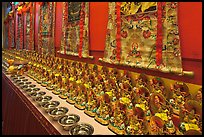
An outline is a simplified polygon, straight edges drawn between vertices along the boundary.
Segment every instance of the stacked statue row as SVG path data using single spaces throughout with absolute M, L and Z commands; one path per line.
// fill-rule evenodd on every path
M 145 75 L 141 74 L 135 79 L 133 79 L 129 71 L 124 71 L 122 72 L 116 69 L 108 69 L 106 66 L 100 67 L 94 64 L 92 68 L 90 64 L 75 61 L 71 61 L 64 59 L 51 56 L 40 55 L 34 52 L 26 52 L 25 57 L 30 60 L 29 65 L 30 68 L 27 74 L 43 86 L 50 90 L 55 94 L 59 95 L 60 98 L 65 99 L 68 103 L 72 104 L 77 108 L 84 111 L 87 115 L 94 117 L 95 120 L 104 125 L 108 125 L 108 128 L 117 134 L 139 135 L 144 134 L 187 134 L 193 132 L 200 133 L 202 130 L 202 87 L 195 96 L 190 94 L 188 86 L 182 82 L 175 82 L 168 90 L 162 79 L 157 77 L 150 79 Z

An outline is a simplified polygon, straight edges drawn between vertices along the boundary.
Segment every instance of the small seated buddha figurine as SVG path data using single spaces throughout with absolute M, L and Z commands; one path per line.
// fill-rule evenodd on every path
M 164 134 L 163 131 L 164 126 L 164 122 L 161 118 L 156 116 L 152 116 L 150 119 L 149 123 L 147 124 L 148 126 L 148 134 L 151 135 L 163 135 Z
M 69 86 L 68 88 L 69 83 L 68 78 L 64 77 L 62 77 L 62 84 L 61 93 L 59 95 L 60 98 L 65 99 L 67 98 L 68 94 L 68 90 Z
M 150 98 L 149 107 L 152 115 L 154 115 L 159 117 L 166 122 L 169 122 L 169 119 L 171 119 L 169 112 L 169 109 L 167 105 L 166 104 L 166 100 L 162 94 L 158 93 L 155 93 L 151 94 Z
M 149 80 L 147 76 L 143 73 L 140 74 L 140 75 L 136 77 L 135 81 L 136 83 L 136 87 L 142 86 L 143 85 L 145 87 L 149 88 Z
M 77 84 L 79 85 L 77 86 L 81 88 L 78 88 L 77 93 L 78 91 L 77 97 L 76 97 L 74 106 L 79 109 L 82 110 L 84 110 L 86 106 L 85 106 L 88 101 L 87 94 L 87 90 L 85 86 L 83 85 L 85 84 Z
M 88 101 L 85 106 L 86 106 L 84 113 L 91 117 L 95 117 L 96 113 L 98 107 L 97 100 L 95 93 L 93 90 L 94 89 L 89 89 L 88 97 Z
M 94 118 L 96 121 L 103 125 L 107 125 L 109 124 L 110 114 L 111 109 L 110 106 L 110 99 L 109 95 L 105 93 L 105 94 L 102 95 L 104 96 L 100 96 L 97 101 L 99 104 L 99 106 L 96 112 L 96 116 Z
M 131 95 L 133 104 L 135 107 L 139 107 L 140 108 L 145 112 L 149 109 L 149 104 L 150 94 L 149 90 L 145 87 L 143 86 L 141 86 L 137 88 L 135 87 L 133 88 L 133 92 L 132 92 L 133 94 Z
M 152 93 L 157 92 L 162 93 L 165 97 L 165 89 L 164 82 L 161 78 L 157 77 L 154 78 L 150 80 L 151 91 Z
M 193 127 L 194 127 L 195 130 L 199 130 L 202 129 L 202 105 L 196 100 L 187 100 L 189 101 L 185 102 L 185 106 L 184 104 L 187 113 L 185 115 L 185 112 L 182 120 L 184 122 L 186 123 L 184 124 L 189 124 Z M 190 130 L 190 127 L 189 128 Z
M 131 104 L 128 108 L 129 111 L 126 112 L 127 114 L 126 113 L 127 117 L 126 128 L 125 130 L 127 135 L 142 135 L 146 134 L 147 130 L 147 128 L 144 122 L 144 118 L 145 116 L 144 112 L 141 108 L 137 107 L 135 107 L 132 105 Z M 132 108 L 129 107 L 133 106 L 132 107 Z
M 122 102 L 120 101 L 116 101 L 116 105 L 114 109 L 114 113 L 113 111 L 112 114 L 110 118 L 110 122 L 108 126 L 109 129 L 115 133 L 119 135 L 124 135 L 125 133 L 125 122 L 127 118 L 126 115 L 125 110 L 126 112 L 126 106 L 122 100 Z
M 132 90 L 132 88 L 130 84 L 128 83 L 130 82 L 124 82 L 123 85 L 124 89 L 123 87 L 123 90 L 121 90 L 121 96 L 123 97 L 127 97 L 127 98 L 131 99 L 131 95 L 130 97 Z
M 182 107 L 183 107 L 186 101 L 190 99 L 190 95 L 188 86 L 185 83 L 181 82 L 177 82 L 173 85 L 171 85 L 170 89 L 172 96 L 169 100 L 171 109 L 175 115 L 179 115 L 181 108 Z
M 199 117 L 196 116 L 198 116 L 195 111 L 197 110 L 192 109 L 191 111 L 187 111 L 187 112 L 184 117 L 184 118 L 180 124 L 180 128 L 179 126 L 180 131 L 184 134 L 186 132 L 190 130 L 195 130 L 201 132 L 202 132 L 202 122 L 200 125 Z
M 66 100 L 67 102 L 71 104 L 75 104 L 75 100 L 77 96 L 79 90 L 82 90 L 79 88 L 81 87 L 77 85 L 76 82 L 72 81 L 70 81 L 68 92 L 68 96 Z
M 48 83 L 49 79 L 49 76 L 51 72 L 51 69 L 49 69 L 45 68 L 45 70 L 43 74 L 44 79 L 43 77 L 41 80 L 41 86 L 46 87 Z
M 56 84 L 55 83 L 56 87 L 55 86 L 54 90 L 52 90 L 52 93 L 56 95 L 59 95 L 62 91 L 62 76 L 59 74 L 55 74 Z
M 123 84 L 125 82 L 126 82 L 130 84 L 131 85 L 132 84 L 132 80 L 131 73 L 128 71 L 124 70 L 123 74 L 121 76 Z
M 49 78 L 47 79 L 49 79 L 48 83 L 46 87 L 46 89 L 51 90 L 52 90 L 56 87 L 56 83 L 55 74 L 52 72 L 49 73 Z
M 202 107 L 202 88 L 200 88 L 197 92 L 194 98 L 195 98 L 196 102 L 197 100 Z

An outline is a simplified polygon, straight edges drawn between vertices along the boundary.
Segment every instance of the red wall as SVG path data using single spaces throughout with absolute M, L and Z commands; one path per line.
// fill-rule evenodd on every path
M 191 78 L 184 76 L 179 76 L 172 74 L 165 74 L 160 72 L 154 71 L 145 70 L 134 68 L 112 65 L 107 64 L 99 62 L 97 58 L 103 57 L 103 52 L 105 44 L 106 30 L 107 23 L 108 19 L 108 2 L 90 2 L 90 21 L 89 19 L 90 27 L 89 25 L 90 31 L 89 30 L 90 38 L 90 55 L 94 56 L 94 60 L 88 59 L 81 59 L 89 63 L 94 63 L 102 65 L 106 65 L 110 67 L 116 67 L 122 69 L 126 69 L 137 72 L 143 72 L 150 75 L 154 75 L 167 78 L 183 81 L 191 83 L 200 84 L 201 86 L 202 80 L 202 24 L 202 2 L 179 2 L 178 13 L 179 32 L 180 32 L 181 47 L 183 66 L 184 70 L 190 71 L 194 71 L 195 74 L 193 78 Z M 56 8 L 56 21 L 55 44 L 56 50 L 59 50 L 62 31 L 61 32 L 62 22 L 62 3 L 57 1 Z M 78 60 L 82 60 L 77 57 L 73 57 L 64 55 L 56 54 L 59 56 L 71 59 Z M 37 32 L 36 34 L 35 39 L 37 36 Z M 38 27 L 36 23 L 36 27 Z M 37 18 L 36 21 L 37 23 Z M 36 43 L 36 38 L 35 41 Z

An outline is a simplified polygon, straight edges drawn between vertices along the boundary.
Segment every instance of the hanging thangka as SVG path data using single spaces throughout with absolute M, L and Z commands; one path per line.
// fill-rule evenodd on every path
M 177 16 L 177 2 L 109 2 L 109 11 L 107 31 L 106 40 L 106 44 L 104 54 L 104 58 L 100 60 L 108 63 L 126 65 L 146 69 L 158 70 L 164 72 L 170 72 L 183 75 L 181 55 L 179 35 L 178 31 Z
M 62 54 L 65 54 L 70 55 L 77 56 L 85 58 L 91 58 L 93 57 L 89 56 L 89 28 L 89 3 L 87 2 L 63 2 L 63 10 L 62 29 L 62 35 L 60 51 L 58 51 Z
M 48 54 L 55 55 L 54 38 L 55 19 L 55 2 L 41 2 L 40 5 L 40 12 L 39 23 L 38 40 L 38 49 L 39 53 L 46 54 Z
M 24 22 L 23 18 L 22 11 L 21 12 L 22 6 L 19 6 L 17 10 L 17 16 L 18 14 L 17 19 L 17 34 L 16 45 L 16 49 L 23 49 L 23 20 Z
M 24 49 L 30 50 L 34 50 L 34 3 L 32 2 L 26 2 L 24 6 L 22 12 L 23 10 L 23 14 L 25 18 L 24 23 L 25 23 L 24 27 L 25 25 L 25 35 L 24 40 L 25 38 L 24 42 L 25 41 L 24 45 Z
M 14 38 L 15 34 L 14 36 L 14 27 L 15 29 L 14 24 L 14 12 L 12 11 L 10 11 L 8 15 L 8 48 L 10 49 L 15 47 Z

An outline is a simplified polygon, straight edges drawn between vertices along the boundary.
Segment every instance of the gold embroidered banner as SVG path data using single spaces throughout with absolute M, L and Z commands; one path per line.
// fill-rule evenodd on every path
M 106 44 L 104 53 L 104 57 L 102 61 L 114 64 L 118 64 L 132 66 L 140 68 L 147 69 L 158 70 L 164 72 L 171 72 L 179 74 L 183 73 L 181 56 L 179 34 L 178 30 L 177 17 L 177 7 L 178 3 L 176 2 L 121 2 L 120 7 L 120 21 L 121 19 L 120 37 L 121 47 L 117 48 L 118 29 L 117 26 L 117 6 L 115 2 L 109 2 L 109 17 L 107 29 Z M 120 57 L 118 60 L 118 54 L 119 53 Z M 161 50 L 157 49 L 161 46 Z M 160 33 L 158 29 L 162 30 Z M 161 45 L 157 46 L 159 42 Z M 159 3 L 161 7 L 158 7 Z M 162 24 L 158 24 L 160 21 Z M 158 38 L 158 33 L 160 35 Z M 158 64 L 156 59 L 158 59 Z M 159 40 L 160 37 L 161 43 Z
M 89 54 L 89 3 L 87 2 L 63 2 L 63 10 L 62 29 L 62 35 L 60 51 L 58 51 L 62 54 L 72 55 L 87 58 L 85 57 L 90 57 Z
M 30 50 L 34 50 L 34 3 L 32 2 L 28 2 L 30 3 L 26 3 L 24 6 L 23 10 L 23 14 L 25 18 L 25 22 L 24 20 L 25 26 L 25 38 L 24 36 L 25 41 L 24 45 L 24 49 Z
M 55 19 L 55 2 L 43 2 L 40 6 L 40 14 L 39 23 L 38 40 L 39 40 L 38 45 L 38 51 L 43 54 L 50 54 L 55 55 L 54 37 Z
M 16 49 L 23 49 L 23 20 L 24 22 L 22 14 L 18 14 L 17 19 L 18 17 L 17 22 L 17 34 L 16 45 Z

